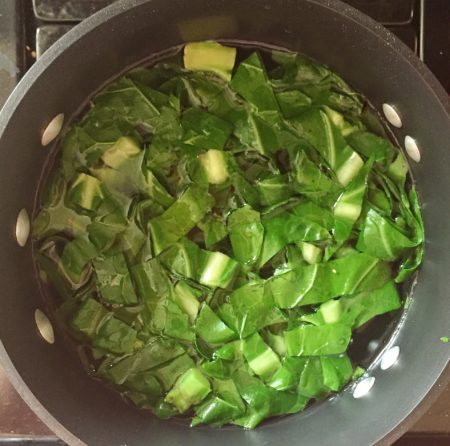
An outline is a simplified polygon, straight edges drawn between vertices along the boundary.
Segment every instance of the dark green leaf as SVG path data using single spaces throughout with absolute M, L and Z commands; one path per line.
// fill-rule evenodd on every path
M 350 325 L 339 323 L 317 326 L 311 325 L 303 325 L 285 332 L 285 339 L 288 356 L 314 356 L 338 354 L 345 352 L 351 337 L 351 329 Z
M 307 359 L 303 358 L 291 357 L 285 357 L 282 363 L 282 367 L 276 371 L 268 383 L 273 388 L 280 391 L 287 390 L 297 387 L 299 382 L 300 377 L 307 363 Z
M 203 304 L 195 323 L 196 332 L 207 342 L 211 344 L 218 344 L 230 341 L 236 338 L 236 334 L 215 314 L 207 304 Z
M 282 391 L 278 391 L 270 387 L 265 385 L 258 379 L 244 371 L 240 370 L 233 375 L 233 379 L 240 394 L 248 405 L 246 413 L 244 416 L 234 420 L 234 423 L 249 429 L 257 426 L 266 417 L 282 414 L 293 413 L 297 412 L 305 407 L 308 399 L 294 392 Z
M 328 393 L 342 387 L 352 377 L 352 367 L 349 359 L 345 354 L 340 356 L 320 357 L 311 357 L 306 359 L 306 364 L 301 376 L 299 384 L 299 393 L 309 398 L 321 398 Z
M 350 145 L 360 154 L 367 158 L 373 157 L 375 161 L 385 163 L 390 162 L 394 156 L 395 150 L 391 143 L 386 139 L 378 136 L 370 132 L 364 131 L 357 131 L 350 133 L 346 138 Z
M 359 291 L 370 291 L 381 287 L 391 279 L 391 272 L 388 264 L 366 254 L 354 254 L 335 260 L 313 265 L 304 266 L 274 277 L 268 283 L 276 303 L 281 308 L 291 308 L 297 305 L 306 305 L 323 302 L 335 297 L 355 293 Z
M 223 149 L 226 142 L 232 130 L 232 126 L 227 122 L 213 115 L 198 109 L 191 108 L 183 113 L 181 124 L 184 130 L 183 143 L 194 147 L 206 149 Z
M 126 261 L 122 253 L 114 256 L 93 260 L 97 279 L 97 289 L 105 302 L 116 304 L 133 304 L 137 303 L 137 297 L 135 293 Z
M 286 175 L 273 175 L 268 177 L 263 180 L 257 182 L 256 186 L 258 190 L 260 203 L 264 206 L 268 206 L 273 205 L 288 199 L 293 195 Z
M 234 257 L 240 262 L 246 264 L 252 264 L 258 259 L 263 241 L 264 233 L 264 228 L 260 220 L 260 216 L 259 212 L 252 210 L 249 206 L 245 206 L 231 213 L 228 219 L 228 230 L 230 235 L 230 239 L 233 249 Z
M 177 241 L 186 234 L 201 220 L 212 205 L 210 195 L 199 186 L 191 186 L 185 191 L 181 197 L 164 212 L 161 216 L 157 217 L 150 222 L 150 229 L 156 253 L 158 253 Z
M 220 220 L 213 217 L 209 217 L 204 219 L 203 221 L 198 224 L 199 228 L 203 231 L 204 235 L 205 245 L 207 249 L 211 248 L 214 245 L 222 240 L 226 237 L 228 233 L 224 222 Z
M 155 369 L 153 371 L 154 376 L 162 383 L 163 387 L 166 391 L 170 390 L 181 375 L 191 369 L 195 364 L 191 357 L 187 354 L 183 354 L 180 356 L 178 356 L 172 360 L 167 364 L 162 365 Z
M 65 247 L 61 259 L 63 269 L 71 278 L 75 282 L 79 282 L 83 271 L 90 261 L 94 259 L 99 254 L 96 248 L 87 238 L 79 237 L 69 242 Z
M 94 338 L 98 331 L 98 329 L 108 313 L 106 309 L 98 302 L 92 298 L 88 298 L 78 308 L 71 321 L 71 325 L 72 327 L 90 338 Z
M 237 327 L 240 337 L 244 338 L 266 326 L 281 322 L 285 319 L 281 311 L 276 308 L 271 293 L 264 284 L 250 283 L 240 288 L 234 290 L 229 299 L 233 309 L 234 316 L 236 317 Z
M 316 313 L 310 315 L 308 314 L 301 317 L 302 320 L 318 325 L 337 322 L 349 325 L 354 329 L 359 327 L 374 317 L 397 309 L 401 307 L 400 299 L 396 288 L 392 281 L 380 288 L 372 291 L 365 291 L 352 295 L 343 297 L 337 300 L 331 300 L 326 302 L 321 305 Z
M 412 240 L 405 235 L 403 231 L 392 222 L 382 216 L 373 209 L 368 212 L 358 240 L 357 248 L 361 251 L 378 258 L 385 260 L 395 260 L 406 251 L 418 245 L 418 242 Z
M 279 107 L 276 99 L 268 80 L 266 71 L 261 58 L 259 54 L 255 52 L 239 65 L 231 81 L 231 87 L 252 105 L 260 113 L 266 115 L 271 115 L 276 116 L 279 111 Z
M 276 98 L 280 106 L 282 112 L 285 118 L 291 118 L 299 114 L 309 108 L 312 102 L 310 97 L 298 90 L 286 90 L 275 93 Z
M 333 223 L 333 218 L 330 212 L 320 208 L 312 203 L 302 203 L 293 209 L 271 218 L 264 219 L 263 223 L 265 231 L 265 235 L 259 263 L 262 266 L 278 252 L 288 244 L 293 242 L 310 241 L 326 240 L 330 238 L 329 228 L 331 230 Z
M 292 162 L 293 170 L 290 175 L 290 178 L 293 183 L 292 187 L 297 192 L 310 195 L 317 195 L 334 192 L 339 189 L 339 185 L 330 178 L 325 171 L 308 159 L 307 155 L 302 151 L 298 151 L 295 156 Z
M 219 287 L 226 288 L 233 278 L 238 269 L 238 263 L 233 259 L 222 253 L 217 251 L 213 252 L 200 249 L 195 243 L 187 239 L 184 239 L 175 244 L 160 255 L 161 261 L 173 272 L 184 277 L 195 280 L 204 285 L 212 288 Z
M 276 353 L 266 344 L 258 333 L 255 333 L 243 341 L 243 354 L 253 372 L 264 379 L 268 379 L 282 366 Z
M 160 338 L 153 338 L 148 345 L 143 348 L 132 355 L 126 357 L 111 367 L 106 369 L 103 373 L 116 384 L 122 384 L 128 377 L 154 368 L 182 355 L 185 351 L 179 344 L 172 340 Z
M 359 156 L 346 142 L 341 133 L 329 117 L 324 111 L 316 109 L 312 109 L 295 118 L 303 131 L 302 135 L 320 154 L 328 163 L 329 167 L 333 170 L 340 184 L 346 186 L 358 172 L 363 165 L 363 161 Z
M 104 322 L 101 326 L 93 340 L 93 345 L 100 348 L 116 353 L 130 353 L 135 350 L 136 344 L 136 338 L 137 332 L 132 328 L 123 322 L 113 317 Z
M 258 151 L 263 154 L 273 154 L 280 146 L 277 133 L 274 129 L 272 124 L 264 119 L 255 112 L 249 111 L 242 119 L 237 120 L 235 124 L 235 134 L 242 144 L 247 147 Z

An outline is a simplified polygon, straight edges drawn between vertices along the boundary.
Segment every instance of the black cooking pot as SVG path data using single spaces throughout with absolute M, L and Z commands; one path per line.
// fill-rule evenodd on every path
M 444 370 L 449 358 L 449 347 L 438 340 L 449 330 L 450 306 L 447 291 L 450 285 L 449 211 L 450 122 L 448 96 L 426 67 L 388 31 L 357 11 L 337 1 L 327 0 L 151 0 L 147 1 L 121 1 L 95 15 L 78 26 L 48 51 L 25 76 L 5 106 L 0 118 L 0 254 L 0 358 L 12 382 L 29 405 L 56 434 L 71 445 L 86 444 L 96 446 L 137 445 L 236 445 L 287 444 L 351 446 L 393 441 L 401 431 L 386 437 L 421 401 Z M 34 273 L 30 242 L 22 249 L 14 237 L 17 214 L 24 207 L 31 215 L 41 173 L 51 150 L 41 147 L 41 133 L 49 121 L 60 112 L 65 114 L 67 124 L 92 94 L 113 77 L 155 53 L 186 41 L 205 39 L 231 39 L 272 44 L 304 53 L 328 65 L 364 94 L 380 111 L 383 103 L 394 104 L 402 116 L 403 128 L 394 132 L 401 142 L 409 134 L 421 147 L 421 162 L 411 166 L 422 201 L 427 238 L 425 259 L 412 299 L 389 343 L 400 348 L 399 360 L 394 367 L 382 371 L 377 357 L 368 372 L 376 383 L 365 398 L 355 399 L 352 386 L 331 400 L 314 405 L 303 413 L 270 421 L 250 433 L 236 428 L 213 429 L 206 427 L 189 428 L 182 420 L 163 421 L 126 404 L 114 393 L 89 377 L 76 357 L 67 349 L 60 332 L 56 331 L 55 344 L 46 343 L 37 333 L 34 317 L 35 308 L 45 309 Z

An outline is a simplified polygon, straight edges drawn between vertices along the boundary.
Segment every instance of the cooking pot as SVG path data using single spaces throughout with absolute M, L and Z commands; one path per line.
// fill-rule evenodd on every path
M 380 441 L 386 444 L 397 438 L 408 425 L 404 420 L 432 388 L 448 363 L 450 348 L 438 339 L 448 333 L 450 302 L 448 298 L 450 259 L 450 213 L 448 193 L 450 189 L 450 122 L 448 97 L 434 77 L 409 49 L 383 27 L 344 3 L 332 0 L 135 0 L 118 2 L 79 24 L 43 55 L 21 81 L 4 107 L 0 117 L 0 359 L 12 382 L 26 402 L 57 435 L 70 445 L 114 446 L 171 445 L 267 445 L 290 444 L 317 445 L 370 445 Z M 404 125 L 392 129 L 400 143 L 408 136 L 418 144 L 421 158 L 411 166 L 422 203 L 426 234 L 425 258 L 411 299 L 391 337 L 369 368 L 365 387 L 373 386 L 365 397 L 355 398 L 355 385 L 349 386 L 337 396 L 312 406 L 302 413 L 268 421 L 252 432 L 233 427 L 218 429 L 206 427 L 189 428 L 185 420 L 160 420 L 127 404 L 114 392 L 90 378 L 55 326 L 55 343 L 48 343 L 38 333 L 35 322 L 35 309 L 48 311 L 40 292 L 33 264 L 31 242 L 26 243 L 27 215 L 32 215 L 41 173 L 58 146 L 58 138 L 44 148 L 41 143 L 42 132 L 55 115 L 64 113 L 66 128 L 90 97 L 111 79 L 154 54 L 187 41 L 219 39 L 249 42 L 262 42 L 300 52 L 328 65 L 368 98 L 379 111 L 384 104 L 394 105 Z M 379 367 L 385 353 L 390 351 L 397 361 L 392 367 Z

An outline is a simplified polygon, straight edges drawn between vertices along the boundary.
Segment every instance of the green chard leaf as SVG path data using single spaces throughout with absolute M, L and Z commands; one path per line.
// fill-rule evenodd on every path
M 260 335 L 255 333 L 243 341 L 243 354 L 253 372 L 263 379 L 267 379 L 271 377 L 275 371 L 281 367 L 280 361 L 276 353 L 266 344 L 264 342 Z
M 312 325 L 301 325 L 293 329 L 286 331 L 284 335 L 288 356 L 315 356 L 339 354 L 345 352 L 351 337 L 351 326 L 339 323 L 316 326 Z
M 340 184 L 346 186 L 360 170 L 364 162 L 361 158 L 346 142 L 338 128 L 334 124 L 327 114 L 321 110 L 313 109 L 297 117 L 296 120 L 302 128 L 302 134 L 307 140 L 324 158 L 327 162 L 329 166 L 334 172 Z
M 268 287 L 263 283 L 249 283 L 233 291 L 229 298 L 237 324 L 239 335 L 243 338 L 255 332 L 268 325 L 279 323 L 284 321 L 285 317 L 281 311 L 276 307 L 272 296 Z
M 85 117 L 81 123 L 69 130 L 64 139 L 62 150 L 62 166 L 64 177 L 68 180 L 72 178 L 77 171 L 93 166 L 107 149 L 113 146 L 118 139 L 123 136 L 131 136 L 139 139 L 139 134 L 132 125 L 131 125 L 120 116 L 113 117 L 108 114 L 99 113 L 94 107 Z
M 355 293 L 359 291 L 373 290 L 381 287 L 391 279 L 391 270 L 388 264 L 366 254 L 361 253 L 347 256 L 339 259 L 312 265 L 304 266 L 273 277 L 268 283 L 275 301 L 280 308 L 291 308 L 298 305 L 309 305 L 324 302 L 335 297 Z
M 162 215 L 151 220 L 150 225 L 150 229 L 156 253 L 159 253 L 188 233 L 205 215 L 212 205 L 211 198 L 208 193 L 198 186 L 193 185 L 186 190 L 177 201 L 172 204 Z
M 339 186 L 327 173 L 324 169 L 322 169 L 309 159 L 304 151 L 297 151 L 292 161 L 293 170 L 290 174 L 290 179 L 292 183 L 292 187 L 296 192 L 313 197 L 322 195 L 328 193 L 332 193 L 339 190 Z
M 286 200 L 290 198 L 293 194 L 290 187 L 287 175 L 272 175 L 257 182 L 256 186 L 258 190 L 260 203 L 264 206 L 270 206 Z
M 197 225 L 203 232 L 205 241 L 205 245 L 208 250 L 217 243 L 224 239 L 228 235 L 227 229 L 224 222 L 219 219 L 212 217 L 207 217 Z
M 195 426 L 201 423 L 213 425 L 218 427 L 235 419 L 242 415 L 245 410 L 245 406 L 239 394 L 233 381 L 229 379 L 225 380 L 216 379 L 213 383 L 213 390 L 214 396 L 211 397 L 195 409 L 196 415 L 191 424 L 191 426 Z
M 184 349 L 175 341 L 171 339 L 157 338 L 152 338 L 148 344 L 144 347 L 131 355 L 125 357 L 111 367 L 104 369 L 100 369 L 100 373 L 105 375 L 116 384 L 122 384 L 129 379 L 129 377 L 135 376 L 144 371 L 151 370 L 176 358 L 184 355 Z
M 334 109 L 353 119 L 358 118 L 362 115 L 364 103 L 360 95 L 356 92 L 341 78 L 330 70 L 325 66 L 302 55 L 274 50 L 272 53 L 273 60 L 280 65 L 272 82 L 277 91 L 289 90 L 295 88 L 310 97 L 313 106 L 328 106 Z
M 102 189 L 102 183 L 94 177 L 83 173 L 80 173 L 72 184 L 71 187 L 67 193 L 67 201 L 74 207 L 89 211 L 93 211 L 98 207 L 99 207 L 104 198 L 104 193 Z
M 231 81 L 231 87 L 253 106 L 260 115 L 266 117 L 269 122 L 278 119 L 279 106 L 272 89 L 263 63 L 259 54 L 255 52 L 250 55 L 247 59 L 240 63 Z
M 235 122 L 235 128 L 234 133 L 241 143 L 245 146 L 258 151 L 263 154 L 273 154 L 280 146 L 278 136 L 272 124 L 263 119 L 257 112 L 248 109 L 243 118 L 239 119 Z
M 85 268 L 98 254 L 96 247 L 86 238 L 82 237 L 78 237 L 72 241 L 68 242 L 64 249 L 61 259 L 62 266 L 67 274 L 75 282 L 79 282 L 82 274 Z
M 97 279 L 97 288 L 99 293 L 104 301 L 113 304 L 123 304 L 128 305 L 137 303 L 137 299 L 131 279 L 126 260 L 123 254 L 119 254 L 109 257 L 97 259 L 93 261 Z
M 332 227 L 335 220 L 329 211 L 323 209 L 311 202 L 304 202 L 289 210 L 273 217 L 269 217 L 263 220 L 265 235 L 260 257 L 258 265 L 262 266 L 289 243 L 306 241 L 310 242 L 330 239 L 329 231 Z
M 168 105 L 168 97 L 164 94 L 128 77 L 123 77 L 95 97 L 94 102 L 95 106 L 93 110 L 99 115 L 103 113 L 109 114 L 110 118 L 115 118 L 119 117 L 125 120 L 133 126 L 139 125 L 153 133 L 161 126 L 163 118 L 162 113 L 163 107 Z
M 107 310 L 97 301 L 91 298 L 87 298 L 84 302 L 81 303 L 75 313 L 70 323 L 71 327 L 90 338 L 95 338 L 100 326 L 108 314 Z
M 231 124 L 219 118 L 214 115 L 195 108 L 190 108 L 183 113 L 181 123 L 184 130 L 183 143 L 187 145 L 202 149 L 223 149 L 226 142 L 231 132 L 232 128 Z
M 316 313 L 303 315 L 300 320 L 318 325 L 337 323 L 343 323 L 349 325 L 354 329 L 363 325 L 374 317 L 400 308 L 401 304 L 397 289 L 392 281 L 386 283 L 383 287 L 370 291 L 365 291 L 348 296 L 341 297 L 340 299 L 327 301 L 320 306 Z
M 230 341 L 236 338 L 236 335 L 216 314 L 207 304 L 203 304 L 195 323 L 196 331 L 204 340 L 210 344 L 218 344 Z
M 262 420 L 268 417 L 282 414 L 295 413 L 304 408 L 308 402 L 308 398 L 306 398 L 296 392 L 278 391 L 271 387 L 266 385 L 260 380 L 243 370 L 239 370 L 233 375 L 233 379 L 242 398 L 248 405 L 245 415 L 232 421 L 233 423 L 249 429 L 255 428 Z
M 219 287 L 226 288 L 232 280 L 238 270 L 239 265 L 235 260 L 224 254 L 218 251 L 213 252 L 200 249 L 195 243 L 187 239 L 184 239 L 175 244 L 160 255 L 160 259 L 166 267 L 174 273 L 187 278 L 195 280 L 204 285 L 212 288 Z
M 393 222 L 377 213 L 374 209 L 370 209 L 363 224 L 363 227 L 358 239 L 357 248 L 361 251 L 378 258 L 390 261 L 397 259 L 408 250 L 417 246 L 420 242 L 411 239 L 406 236 L 403 230 L 398 227 Z
M 322 398 L 331 391 L 335 391 L 343 387 L 349 381 L 352 376 L 352 366 L 348 356 L 344 355 L 335 356 L 307 357 L 305 367 L 301 375 L 298 389 L 299 393 L 305 397 L 318 399 Z
M 118 319 L 111 317 L 103 324 L 102 324 L 93 340 L 93 346 L 104 349 L 114 353 L 130 353 L 135 350 L 137 343 L 137 331 Z
M 310 107 L 312 102 L 310 97 L 298 90 L 283 90 L 285 91 L 276 92 L 275 95 L 278 103 L 285 118 L 289 119 L 294 117 L 300 114 L 304 111 Z
M 369 160 L 353 179 L 337 199 L 334 205 L 333 211 L 335 218 L 335 225 L 333 234 L 337 244 L 332 248 L 334 250 L 347 240 L 350 236 L 354 225 L 360 216 L 367 191 L 368 176 L 373 162 Z
M 395 150 L 391 143 L 387 140 L 378 136 L 373 133 L 365 131 L 356 131 L 348 135 L 346 139 L 353 149 L 365 157 L 368 158 L 373 157 L 375 162 L 387 163 L 391 161 L 394 155 Z
M 245 206 L 234 211 L 228 218 L 228 230 L 235 258 L 240 262 L 246 264 L 252 264 L 258 259 L 262 246 L 264 235 L 264 227 L 261 222 L 259 212 L 255 211 L 248 206 Z

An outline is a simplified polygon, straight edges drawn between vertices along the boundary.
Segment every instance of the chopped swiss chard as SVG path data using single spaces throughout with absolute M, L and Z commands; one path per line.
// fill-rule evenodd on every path
M 295 53 L 272 50 L 272 61 L 266 65 L 267 53 L 237 49 L 211 41 L 185 44 L 184 51 L 151 66 L 138 68 L 117 79 L 92 98 L 89 110 L 63 136 L 61 154 L 44 190 L 41 205 L 31 227 L 41 279 L 58 291 L 55 316 L 81 348 L 91 373 L 113 384 L 129 402 L 162 418 L 191 416 L 191 426 L 232 424 L 251 429 L 270 417 L 302 411 L 310 400 L 318 400 L 342 389 L 350 379 L 357 379 L 365 371 L 352 362 L 352 336 L 360 343 L 360 327 L 380 315 L 397 310 L 403 305 L 398 284 L 410 279 L 421 263 L 424 252 L 424 228 L 417 191 L 411 181 L 405 156 L 389 139 L 378 116 L 363 97 L 327 67 Z

